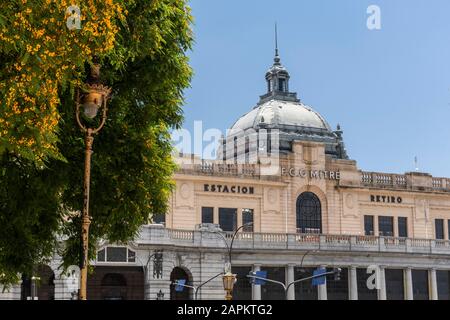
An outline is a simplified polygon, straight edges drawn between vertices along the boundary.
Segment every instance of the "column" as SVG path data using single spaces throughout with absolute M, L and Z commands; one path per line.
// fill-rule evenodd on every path
M 286 268 L 286 283 L 285 281 L 286 286 L 290 283 L 291 283 L 295 280 L 294 277 L 294 264 L 288 264 Z M 295 300 L 295 285 L 291 285 L 288 290 L 287 293 L 287 300 Z
M 436 269 L 433 269 L 429 270 L 430 288 L 430 300 L 438 300 L 438 293 L 437 284 Z
M 407 268 L 404 270 L 405 280 L 405 300 L 413 300 L 413 287 L 412 274 L 412 270 L 411 268 Z
M 147 300 L 152 300 L 151 294 L 150 275 L 150 268 L 148 265 L 145 269 L 144 276 L 144 299 Z
M 237 226 L 235 227 L 238 227 L 242 225 L 243 225 L 242 212 L 243 208 L 239 207 L 238 209 L 237 207 L 236 219 L 237 217 Z M 242 232 L 242 228 L 241 230 L 238 232 Z
M 252 284 L 252 300 L 261 300 L 261 286 L 259 285 Z M 253 267 L 253 272 L 260 271 L 261 269 L 261 265 L 259 264 L 254 264 Z
M 21 288 L 22 290 L 21 283 L 22 285 L 22 281 L 21 279 L 18 283 L 12 286 L 11 299 L 14 300 L 21 300 Z
M 395 237 L 398 237 L 398 219 L 399 218 L 395 217 L 393 219 L 393 235 L 391 236 Z
M 327 285 L 326 280 L 325 278 L 325 283 L 322 285 L 318 285 L 318 300 L 327 300 Z M 325 265 L 321 265 L 320 268 L 326 268 L 326 266 Z
M 378 220 L 378 216 L 374 215 L 373 217 L 374 229 L 374 235 L 377 236 L 379 235 L 379 229 Z
M 352 300 L 358 300 L 358 296 L 357 277 L 357 270 L 355 266 L 351 266 L 349 269 L 349 299 Z
M 378 292 L 378 300 L 386 300 L 387 298 L 386 287 L 385 272 L 385 268 L 384 266 L 380 266 L 379 269 L 379 276 L 378 274 L 379 279 L 377 279 L 379 285 Z

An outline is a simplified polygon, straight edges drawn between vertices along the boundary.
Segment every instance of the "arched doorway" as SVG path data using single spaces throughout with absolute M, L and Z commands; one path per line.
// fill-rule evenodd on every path
M 319 199 L 314 193 L 310 192 L 304 192 L 297 197 L 296 208 L 297 233 L 322 233 L 322 225 L 321 208 L 321 204 Z
M 191 298 L 191 293 L 192 289 L 187 287 L 184 287 L 182 291 L 176 291 L 176 285 L 173 283 L 178 280 L 186 280 L 185 284 L 188 285 L 192 285 L 191 279 L 190 278 L 188 274 L 184 269 L 179 267 L 175 267 L 172 271 L 170 277 L 171 284 L 170 287 L 170 299 L 173 300 L 190 300 Z
M 26 275 L 22 275 L 21 294 L 21 299 L 24 300 L 32 299 L 45 300 L 55 300 L 55 289 L 54 282 L 55 276 L 53 270 L 49 266 L 43 265 L 39 265 L 36 269 L 32 276 Z
M 120 266 L 95 266 L 93 273 L 88 275 L 87 286 L 87 300 L 144 300 L 144 282 L 145 284 L 144 273 L 142 267 Z

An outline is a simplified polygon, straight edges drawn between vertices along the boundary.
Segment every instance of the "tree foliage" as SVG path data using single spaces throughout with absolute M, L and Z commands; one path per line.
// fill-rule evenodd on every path
M 93 58 L 101 60 L 102 81 L 113 89 L 112 97 L 108 104 L 108 121 L 94 141 L 92 163 L 90 215 L 94 218 L 90 230 L 91 250 L 99 239 L 107 239 L 112 242 L 126 241 L 135 236 L 140 225 L 147 222 L 152 213 L 165 213 L 172 186 L 171 176 L 175 167 L 171 157 L 170 129 L 181 125 L 182 117 L 183 89 L 189 85 L 191 72 L 185 52 L 190 48 L 192 42 L 190 10 L 185 0 L 91 0 L 80 2 L 81 16 L 81 30 L 69 30 L 66 26 L 68 1 L 60 0 L 31 1 L 15 0 L 0 3 L 0 219 L 2 230 L 0 234 L 0 283 L 8 284 L 17 280 L 18 273 L 30 273 L 33 266 L 48 259 L 57 247 L 57 236 L 67 238 L 61 250 L 66 265 L 78 264 L 80 251 L 80 223 L 79 214 L 83 201 L 84 138 L 75 121 L 74 106 L 74 90 L 84 82 Z

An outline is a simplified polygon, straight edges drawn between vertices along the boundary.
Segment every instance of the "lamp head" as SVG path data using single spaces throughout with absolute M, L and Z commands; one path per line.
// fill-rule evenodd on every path
M 88 119 L 92 119 L 96 117 L 98 111 L 105 103 L 107 99 L 111 92 L 110 88 L 100 83 L 100 64 L 95 63 L 91 67 L 91 71 L 90 75 L 86 84 L 86 92 L 83 97 L 82 105 L 84 114 Z
M 224 290 L 228 292 L 229 292 L 233 291 L 233 288 L 236 281 L 236 274 L 232 274 L 232 273 L 228 271 L 227 273 L 223 275 L 223 280 Z
M 95 118 L 103 102 L 103 97 L 101 93 L 96 90 L 90 90 L 90 91 L 85 97 L 83 103 L 83 108 L 84 114 L 87 118 L 91 119 Z

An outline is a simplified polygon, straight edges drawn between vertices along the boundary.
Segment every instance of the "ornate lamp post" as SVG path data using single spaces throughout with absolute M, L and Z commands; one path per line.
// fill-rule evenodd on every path
M 91 68 L 91 73 L 86 85 L 86 91 L 80 95 L 79 91 L 77 92 L 76 105 L 76 119 L 79 126 L 85 134 L 85 156 L 84 179 L 84 202 L 82 214 L 82 228 L 81 232 L 82 248 L 82 258 L 80 268 L 80 285 L 79 300 L 86 300 L 87 277 L 88 263 L 88 249 L 89 227 L 91 220 L 89 213 L 90 172 L 92 148 L 94 137 L 102 128 L 105 124 L 107 111 L 107 101 L 111 92 L 110 88 L 101 84 L 99 79 L 100 73 L 100 64 L 94 64 Z M 100 109 L 102 109 L 101 120 L 99 125 L 95 128 L 84 125 L 80 118 L 80 105 L 83 109 L 84 116 L 89 119 L 94 119 Z
M 223 276 L 223 280 L 224 290 L 226 291 L 226 295 L 225 300 L 232 300 L 232 293 L 234 285 L 237 280 L 236 275 L 231 272 L 232 268 L 232 254 L 233 244 L 236 237 L 239 231 L 243 228 L 247 226 L 253 225 L 253 223 L 248 223 L 241 226 L 233 233 L 230 245 L 229 246 L 227 240 L 221 232 L 215 231 L 213 233 L 220 235 L 228 249 L 228 261 L 225 265 L 225 273 Z

